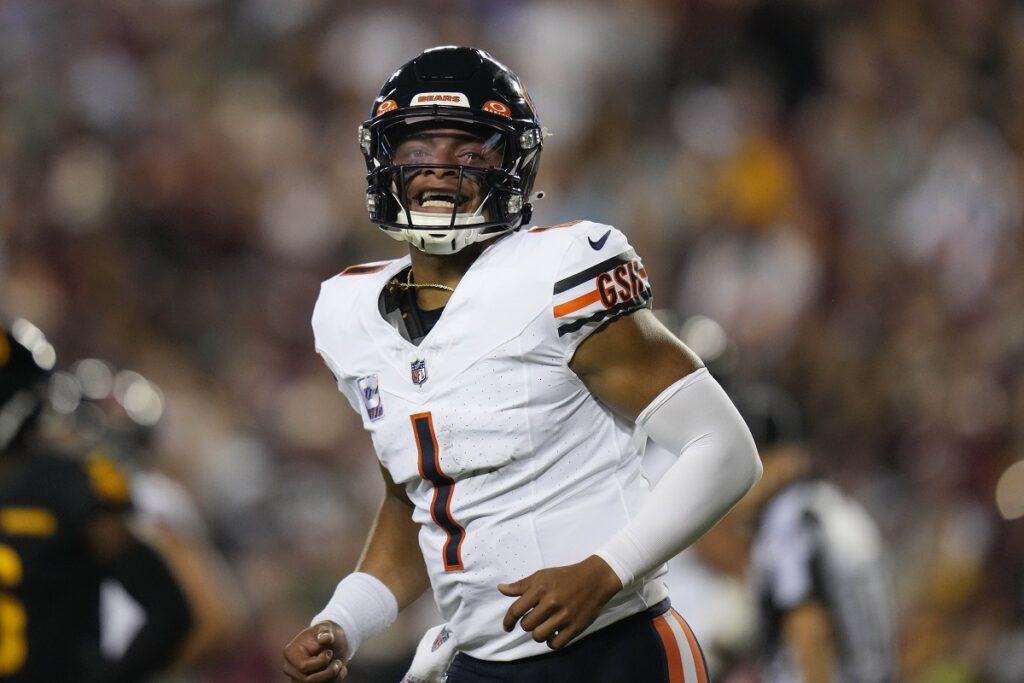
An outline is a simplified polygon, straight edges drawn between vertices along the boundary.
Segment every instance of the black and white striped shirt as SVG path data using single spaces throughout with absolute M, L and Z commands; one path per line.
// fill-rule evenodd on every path
M 884 683 L 894 681 L 894 619 L 890 585 L 880 533 L 864 508 L 826 481 L 799 480 L 779 491 L 764 506 L 756 527 L 752 551 L 752 577 L 760 606 L 766 655 L 764 679 L 767 683 L 799 683 L 802 679 L 780 637 L 784 614 L 811 600 L 821 600 L 832 619 L 840 673 L 834 683 Z

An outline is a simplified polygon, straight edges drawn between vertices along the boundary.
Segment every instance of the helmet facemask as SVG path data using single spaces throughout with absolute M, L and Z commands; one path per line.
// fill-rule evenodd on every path
M 517 228 L 531 216 L 522 179 L 523 168 L 533 177 L 539 145 L 523 150 L 523 136 L 501 121 L 482 123 L 478 120 L 466 119 L 463 109 L 453 115 L 425 116 L 419 111 L 403 117 L 398 111 L 388 121 L 370 122 L 359 130 L 369 168 L 367 206 L 372 220 L 395 239 L 409 242 L 422 251 L 433 254 L 452 254 L 471 244 Z

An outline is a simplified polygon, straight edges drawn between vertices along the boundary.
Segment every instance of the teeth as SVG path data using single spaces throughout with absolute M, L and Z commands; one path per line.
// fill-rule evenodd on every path
M 420 201 L 421 206 L 425 207 L 450 208 L 456 205 L 456 201 L 454 195 L 438 192 L 433 192 L 429 191 L 422 194 Z

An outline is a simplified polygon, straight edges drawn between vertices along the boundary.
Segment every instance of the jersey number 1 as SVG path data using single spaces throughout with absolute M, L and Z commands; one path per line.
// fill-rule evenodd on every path
M 452 518 L 450 509 L 454 486 L 454 481 L 441 471 L 439 457 L 439 450 L 430 412 L 411 415 L 412 426 L 418 449 L 418 464 L 420 475 L 435 486 L 430 510 L 432 518 L 447 535 L 442 552 L 445 571 L 455 571 L 464 569 L 461 554 L 461 545 L 465 535 L 465 529 Z

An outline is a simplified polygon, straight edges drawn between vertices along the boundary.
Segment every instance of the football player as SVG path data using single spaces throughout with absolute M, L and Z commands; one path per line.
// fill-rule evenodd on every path
M 400 68 L 384 85 L 357 137 L 368 167 L 366 201 L 370 217 L 387 235 L 410 244 L 408 257 L 349 267 L 324 283 L 312 317 L 316 347 L 373 439 L 386 491 L 358 567 L 340 582 L 324 610 L 286 646 L 284 670 L 293 681 L 320 683 L 342 678 L 360 644 L 383 629 L 428 586 L 457 641 L 458 652 L 447 669 L 447 681 L 704 681 L 708 678 L 699 646 L 658 578 L 666 561 L 701 535 L 734 505 L 760 476 L 761 466 L 748 429 L 724 392 L 695 355 L 653 317 L 647 271 L 621 231 L 586 220 L 529 228 L 533 186 L 545 137 L 533 105 L 520 79 L 486 52 L 466 47 L 440 47 L 426 51 Z M 652 490 L 641 475 L 641 455 L 647 435 L 680 457 Z
M 0 682 L 82 681 L 89 683 L 135 683 L 171 660 L 191 623 L 185 599 L 161 558 L 130 532 L 125 516 L 131 505 L 127 480 L 110 460 L 97 456 L 85 458 L 53 454 L 40 450 L 35 439 L 39 416 L 46 401 L 46 381 L 56 355 L 37 328 L 21 319 L 0 330 Z M 115 578 L 144 609 L 146 620 L 118 662 L 105 660 L 99 649 L 100 581 L 105 577 Z
M 46 436 L 65 450 L 111 458 L 128 476 L 133 503 L 131 527 L 162 556 L 186 596 L 192 617 L 192 626 L 172 666 L 177 671 L 192 669 L 229 651 L 241 635 L 247 607 L 227 561 L 209 541 L 209 534 L 201 514 L 187 489 L 156 466 L 156 431 L 165 408 L 161 389 L 138 372 L 114 367 L 111 363 L 97 358 L 84 358 L 53 374 L 50 383 L 51 402 L 64 419 L 49 421 Z M 110 659 L 118 659 L 133 639 L 139 622 L 138 607 L 115 580 L 106 579 L 101 583 L 101 649 Z

